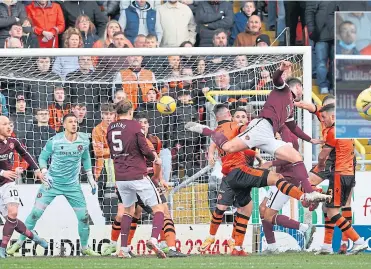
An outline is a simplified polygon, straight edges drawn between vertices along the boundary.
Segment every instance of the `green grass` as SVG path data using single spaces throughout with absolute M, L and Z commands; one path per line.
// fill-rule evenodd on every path
M 0 260 L 0 269 L 37 268 L 37 269 L 46 268 L 61 268 L 65 269 L 76 268 L 87 268 L 91 269 L 96 268 L 108 268 L 112 269 L 125 268 L 135 269 L 156 268 L 176 269 L 181 268 L 191 269 L 195 268 L 210 269 L 228 269 L 235 268 L 274 269 L 308 268 L 309 269 L 349 269 L 353 268 L 360 269 L 371 269 L 371 255 L 367 254 L 362 254 L 355 256 L 343 256 L 338 255 L 326 256 L 315 256 L 311 253 L 293 253 L 270 256 L 252 255 L 248 257 L 214 256 L 192 256 L 187 258 L 169 259 L 162 260 L 152 257 L 148 257 L 125 260 L 114 257 L 96 257 L 92 258 L 86 257 L 68 257 L 62 258 L 56 257 L 42 258 L 31 258 L 11 258 Z

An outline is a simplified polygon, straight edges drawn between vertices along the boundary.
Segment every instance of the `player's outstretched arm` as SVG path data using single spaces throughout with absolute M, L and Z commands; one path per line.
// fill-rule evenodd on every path
M 90 185 L 92 189 L 92 193 L 93 195 L 96 193 L 97 189 L 97 185 L 93 175 L 92 170 L 91 159 L 89 151 L 89 147 L 86 147 L 82 155 L 82 161 L 83 167 L 87 175 L 88 180 Z
M 291 132 L 297 136 L 297 137 L 313 144 L 323 144 L 323 141 L 319 139 L 316 139 L 312 138 L 302 131 L 297 125 L 293 119 L 290 120 L 285 122 L 286 126 L 290 129 Z
M 284 90 L 286 86 L 286 85 L 282 78 L 282 75 L 284 71 L 289 70 L 292 64 L 291 62 L 287 61 L 282 61 L 280 67 L 274 73 L 272 77 L 274 86 L 275 86 L 275 89 L 280 90 Z
M 296 102 L 294 102 L 294 104 L 296 107 L 304 109 L 310 112 L 311 113 L 315 113 L 317 110 L 317 106 L 315 104 L 307 102 L 300 100 L 302 101 Z

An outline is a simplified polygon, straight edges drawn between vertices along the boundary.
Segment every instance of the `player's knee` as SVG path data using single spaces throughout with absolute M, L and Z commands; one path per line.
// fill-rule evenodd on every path
M 162 204 L 158 204 L 152 207 L 153 213 L 160 212 L 164 212 L 164 208 L 163 208 Z
M 269 211 L 267 207 L 264 213 L 264 220 L 268 221 L 268 222 L 272 223 L 274 215 L 275 215 L 270 209 Z
M 18 205 L 14 204 L 8 204 L 7 209 L 8 213 L 7 215 L 8 217 L 13 219 L 17 218 L 18 212 Z

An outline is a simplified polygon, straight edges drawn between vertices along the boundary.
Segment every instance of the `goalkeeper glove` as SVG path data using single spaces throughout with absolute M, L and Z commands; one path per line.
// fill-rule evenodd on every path
M 95 182 L 94 177 L 91 170 L 86 172 L 87 173 L 87 177 L 90 185 L 92 189 L 92 194 L 94 195 L 96 192 L 98 188 L 96 181 Z
M 53 181 L 51 177 L 49 177 L 48 170 L 45 168 L 43 168 L 41 172 L 42 172 L 43 176 L 43 181 L 42 179 L 43 184 L 47 191 L 48 190 L 52 188 Z

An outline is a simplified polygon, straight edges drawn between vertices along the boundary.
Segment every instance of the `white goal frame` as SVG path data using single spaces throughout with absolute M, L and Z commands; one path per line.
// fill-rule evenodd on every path
M 291 46 L 289 47 L 210 47 L 176 48 L 126 48 L 122 49 L 110 48 L 92 48 L 70 49 L 65 48 L 59 49 L 8 49 L 0 50 L 0 57 L 34 57 L 47 56 L 51 57 L 70 56 L 135 56 L 139 55 L 144 56 L 181 56 L 186 55 L 201 56 L 246 55 L 265 55 L 298 54 L 303 55 L 303 100 L 307 102 L 312 102 L 312 76 L 311 47 L 307 46 Z M 312 144 L 308 143 L 304 143 L 303 147 L 304 151 L 304 162 L 307 170 L 312 169 Z M 307 111 L 303 111 L 303 121 L 310 124 L 304 124 L 303 131 L 310 136 L 312 136 L 312 115 Z

